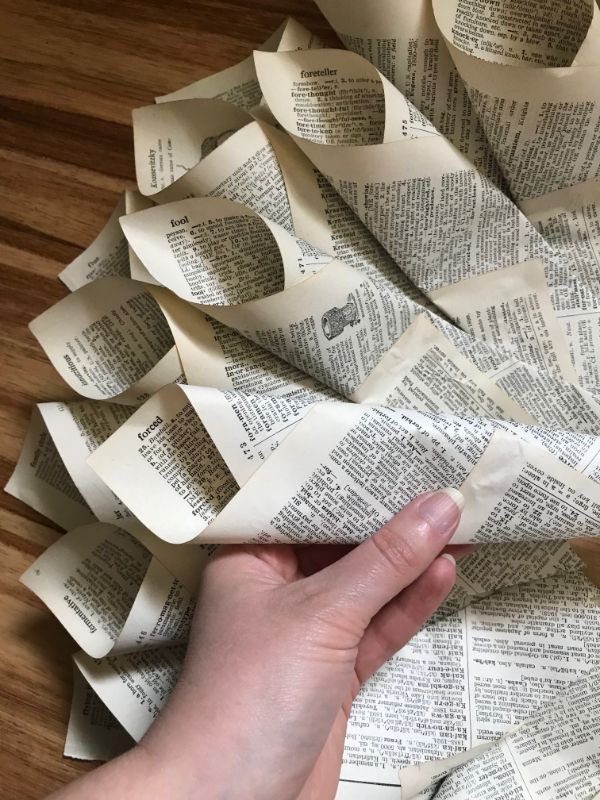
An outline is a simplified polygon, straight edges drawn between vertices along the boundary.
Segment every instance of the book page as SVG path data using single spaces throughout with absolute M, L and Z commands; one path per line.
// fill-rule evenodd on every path
M 595 355 L 600 349 L 600 281 L 599 274 L 600 254 L 600 180 L 592 180 L 521 203 L 523 210 L 531 221 L 569 267 L 569 278 L 567 283 L 555 287 L 553 291 L 553 301 L 559 323 L 563 328 L 571 350 L 571 356 L 582 385 L 593 393 L 598 394 L 600 383 L 600 366 Z
M 188 386 L 183 389 L 184 393 L 218 450 L 239 485 L 243 485 L 277 448 L 281 442 L 315 405 L 318 400 L 309 394 L 276 396 L 270 395 L 251 395 L 243 393 L 222 392 L 205 388 Z
M 476 600 L 483 598 L 505 587 L 531 583 L 540 579 L 562 574 L 581 573 L 584 567 L 583 563 L 567 542 L 537 541 L 533 542 L 512 542 L 505 544 L 480 545 L 474 552 L 460 559 L 457 563 L 456 580 L 453 589 L 434 615 L 433 620 L 441 619 L 467 606 Z
M 80 401 L 72 403 L 41 403 L 34 409 L 30 426 L 17 465 L 5 490 L 69 531 L 97 521 L 115 523 L 133 536 L 191 592 L 195 592 L 200 572 L 206 560 L 205 547 L 172 545 L 159 538 L 144 526 L 86 463 L 87 457 L 118 428 L 131 412 L 127 407 L 91 401 Z
M 119 219 L 125 212 L 125 196 L 121 195 L 108 220 L 93 242 L 73 261 L 59 273 L 58 277 L 70 290 L 74 291 L 84 285 L 100 278 L 112 276 L 129 277 L 129 264 L 127 243 L 120 228 Z
M 417 494 L 451 485 L 459 486 L 468 501 L 454 542 L 501 542 L 597 535 L 600 523 L 599 443 L 596 437 L 484 418 L 464 418 L 342 403 L 318 403 L 290 427 L 281 427 L 278 446 L 238 490 L 219 453 L 216 423 L 211 437 L 192 406 L 193 394 L 209 390 L 169 387 L 149 401 L 88 459 L 91 467 L 153 532 L 170 542 L 176 528 L 178 541 L 359 542 L 377 530 Z M 192 463 L 186 453 L 202 451 L 203 458 Z M 269 398 L 261 397 L 249 401 L 266 404 Z M 237 435 L 247 436 L 244 425 Z
M 349 393 L 358 386 L 411 320 L 406 318 L 414 311 L 414 305 L 396 303 L 390 291 L 299 239 L 242 206 L 223 200 L 195 198 L 155 208 L 123 219 L 123 226 L 129 241 L 151 273 L 165 286 L 187 301 L 206 303 L 201 307 L 214 318 L 236 329 L 296 367 L 343 394 Z M 221 255 L 206 225 L 218 215 L 224 227 L 239 231 L 236 250 L 241 264 L 250 263 L 261 253 L 252 239 L 258 235 L 268 243 L 271 286 L 265 281 L 266 296 L 252 300 L 243 294 L 245 288 L 235 279 L 237 262 Z M 176 210 L 186 222 L 175 234 L 170 233 L 172 216 Z M 195 291 L 196 284 L 202 286 L 203 296 Z M 251 220 L 240 228 L 237 220 Z M 206 239 L 195 233 L 206 229 Z M 286 288 L 277 292 L 282 279 Z
M 37 407 L 32 410 L 32 415 L 17 463 L 9 480 L 3 490 L 17 498 L 65 529 L 69 529 L 92 522 L 94 518 L 92 511 L 67 470 Z
M 37 407 L 62 461 L 77 488 L 97 519 L 104 522 L 113 522 L 117 524 L 132 517 L 131 512 L 106 486 L 89 467 L 86 462 L 87 457 L 119 427 L 132 413 L 133 409 L 112 403 L 102 403 L 98 401 L 79 401 L 70 403 L 41 403 Z
M 180 387 L 173 386 L 156 394 L 89 457 L 88 464 L 121 499 L 144 525 L 165 541 L 175 544 L 183 544 L 199 540 L 204 529 L 237 492 L 238 484 L 186 395 Z
M 484 174 L 494 182 L 501 183 L 503 179 L 478 118 L 470 103 L 467 90 L 458 73 L 434 19 L 430 0 L 364 0 L 360 4 L 345 0 L 317 0 L 317 4 L 330 23 L 345 46 L 368 60 L 393 84 Z
M 264 394 L 276 396 L 290 396 L 317 400 L 337 397 L 336 393 L 313 378 L 239 333 L 235 330 L 226 326 L 164 289 L 156 290 L 152 289 L 152 293 L 158 301 L 172 332 L 187 380 L 190 385 L 212 387 L 225 391 L 232 390 L 252 394 Z
M 594 179 L 574 186 L 548 193 L 542 197 L 523 202 L 522 209 L 544 238 L 569 264 L 569 270 L 573 291 L 584 288 L 595 294 L 600 293 L 600 276 L 598 272 L 598 262 L 600 258 L 600 179 Z
M 73 674 L 73 694 L 63 756 L 88 761 L 107 761 L 123 753 L 132 747 L 134 742 L 86 682 L 80 672 L 74 667 Z
M 87 459 L 90 467 L 132 510 L 140 521 L 166 541 L 178 543 L 203 540 L 203 530 L 235 495 L 238 489 L 271 455 L 314 405 L 314 399 L 224 392 L 202 387 L 171 387 L 161 390 Z
M 598 704 L 600 681 L 598 670 L 594 669 L 586 676 L 570 685 L 567 690 L 491 748 L 453 772 L 445 779 L 435 795 L 440 800 L 536 800 L 548 797 L 568 797 L 574 800 L 596 800 L 600 787 L 600 758 L 598 754 L 600 741 L 599 713 Z
M 361 70 L 365 80 L 375 81 L 371 67 L 354 55 L 328 49 L 309 53 L 257 54 L 258 75 L 264 76 L 263 87 L 274 115 L 393 257 L 402 271 L 427 295 L 470 278 L 540 258 L 544 263 L 544 271 L 550 290 L 569 281 L 567 268 L 526 219 L 503 193 L 488 183 L 472 166 L 440 136 L 430 135 L 407 122 L 406 100 L 380 76 L 379 89 L 387 93 L 385 125 L 370 138 L 353 125 L 353 137 L 350 141 L 331 124 L 332 117 L 345 125 L 340 96 L 337 116 L 334 103 L 328 110 L 319 106 L 319 93 L 341 87 Z M 573 379 L 573 367 L 563 330 L 554 322 L 552 348 L 557 347 L 555 374 L 564 363 L 567 381 Z M 391 134 L 386 127 L 389 118 L 392 130 L 398 127 L 398 118 L 405 118 L 406 135 Z M 310 100 L 300 106 L 291 99 L 301 88 Z M 533 367 L 543 363 L 546 356 L 541 346 L 536 348 Z M 319 77 L 319 69 L 337 74 Z M 318 76 L 299 79 L 301 73 Z M 529 347 L 535 347 L 535 337 Z
M 462 281 L 432 292 L 431 297 L 437 305 L 456 321 L 462 329 L 494 346 L 506 347 L 516 354 L 520 361 L 533 365 L 540 371 L 560 376 L 571 382 L 577 382 L 577 375 L 572 363 L 567 341 L 553 308 L 544 273 L 544 264 L 540 259 L 519 264 Z
M 126 190 L 125 195 L 125 205 L 124 212 L 120 216 L 126 215 L 150 208 L 154 205 L 153 201 L 146 197 L 136 190 Z M 141 281 L 147 283 L 155 283 L 154 279 L 148 272 L 132 249 L 128 246 L 130 277 L 134 280 Z
M 600 42 L 599 10 L 593 0 L 578 0 L 569 9 L 554 0 L 512 3 L 508 10 L 499 7 L 491 10 L 475 0 L 434 0 L 433 6 L 436 19 L 498 161 L 507 179 L 512 195 L 520 201 L 539 196 L 597 177 L 600 173 L 600 155 L 595 143 L 600 122 L 600 96 L 598 46 Z
M 280 248 L 286 289 L 252 301 L 223 306 L 228 296 L 240 302 L 243 295 L 234 278 L 236 261 L 222 265 L 219 246 L 195 235 L 196 226 L 218 213 L 233 216 L 225 225 L 234 225 L 244 207 L 221 200 L 195 198 L 158 207 L 123 219 L 123 226 L 129 241 L 156 279 L 188 301 L 197 300 L 194 287 L 199 283 L 205 293 L 214 291 L 216 305 L 202 306 L 206 312 L 341 394 L 352 395 L 418 313 L 428 313 L 408 295 L 378 280 L 368 278 L 349 266 L 332 259 L 326 266 L 316 261 L 319 251 L 262 217 Z M 554 384 L 548 375 L 539 375 L 505 351 L 477 348 L 477 340 L 454 334 L 451 326 L 430 314 L 431 321 L 440 327 L 464 353 L 478 364 L 534 418 L 568 427 L 581 415 L 590 417 L 589 430 L 597 428 L 598 408 L 574 387 L 561 382 Z M 240 264 L 252 258 L 252 235 L 249 230 L 247 237 L 237 239 Z M 172 219 L 185 220 L 178 234 L 172 232 Z M 538 362 L 551 359 L 544 344 L 544 356 Z M 195 329 L 195 323 L 190 322 L 188 329 Z M 301 266 L 311 259 L 312 266 Z M 316 268 L 320 269 L 316 275 L 309 275 Z
M 398 786 L 389 786 L 369 784 L 357 781 L 349 781 L 341 780 L 338 785 L 338 789 L 335 796 L 335 800 L 400 800 L 400 790 Z M 417 800 L 429 800 L 434 796 L 432 792 L 427 792 L 417 798 Z
M 405 316 L 408 321 L 422 311 L 427 301 L 409 281 L 326 180 L 315 168 L 289 137 L 267 125 L 252 123 L 235 134 L 196 167 L 156 198 L 162 201 L 173 201 L 190 196 L 214 195 L 245 203 L 253 210 L 298 236 L 302 236 L 321 249 L 396 292 L 398 301 L 406 308 Z M 192 310 L 180 305 L 171 316 L 165 307 L 173 304 L 167 297 L 164 302 L 157 297 L 170 322 L 189 382 L 200 385 L 207 382 L 198 375 L 195 364 L 206 359 L 194 355 L 194 349 L 198 347 L 198 329 L 202 324 Z M 478 363 L 491 361 L 505 365 L 505 356 L 487 351 L 442 318 L 434 315 L 428 306 L 426 312 L 440 329 L 453 335 L 456 344 L 466 356 Z M 213 338 L 204 324 L 208 337 Z M 222 386 L 210 380 L 210 385 Z
M 174 182 L 207 155 L 236 130 L 251 121 L 251 117 L 242 109 L 220 100 L 187 99 L 135 108 L 132 114 L 137 185 L 142 195 L 151 197 Z
M 530 716 L 532 708 L 543 706 L 589 670 L 599 657 L 586 631 L 599 614 L 598 591 L 581 576 L 567 578 L 556 577 L 541 583 L 511 588 L 425 628 L 365 684 L 355 702 L 350 721 L 341 778 L 348 783 L 365 783 L 376 799 L 379 785 L 404 789 L 402 796 L 413 797 L 459 762 L 475 754 L 467 752 L 471 742 L 492 742 Z M 179 647 L 107 657 L 97 661 L 82 653 L 75 655 L 76 664 L 97 694 L 135 740 L 141 738 L 166 701 L 175 684 L 184 654 Z M 567 670 L 542 628 L 551 620 L 561 641 L 561 652 L 570 659 Z M 420 732 L 415 737 L 411 714 L 421 720 Z M 513 627 L 505 614 L 509 607 L 515 621 Z M 342 790 L 353 796 L 350 786 L 343 785 Z M 496 720 L 490 729 L 490 714 Z M 388 746 L 381 747 L 384 736 Z
M 236 133 L 157 198 L 163 201 L 173 201 L 190 196 L 213 195 L 244 202 L 255 211 L 336 257 L 390 289 L 405 309 L 405 317 L 409 323 L 427 302 L 394 263 L 325 179 L 286 135 L 263 123 L 251 123 Z M 434 315 L 428 307 L 432 320 L 452 340 L 462 353 L 510 393 L 536 418 L 563 427 L 586 424 L 581 418 L 591 415 L 596 426 L 597 414 L 590 409 L 590 398 L 580 395 L 576 388 L 557 384 L 532 372 L 524 365 L 514 363 L 515 357 L 464 334 L 441 317 Z M 523 235 L 529 242 L 527 253 L 543 252 L 546 272 L 551 272 L 553 282 L 564 280 L 564 269 L 541 238 L 530 225 Z M 560 362 L 572 377 L 572 369 L 565 356 L 567 348 L 563 335 L 554 324 Z M 174 333 L 181 349 L 190 342 L 190 336 L 178 337 L 174 326 Z M 545 352 L 535 351 L 536 363 L 543 364 L 548 356 Z M 489 238 L 485 230 L 479 246 L 489 247 Z M 514 233 L 507 228 L 507 241 L 513 243 Z M 193 382 L 202 383 L 197 377 Z
M 69 532 L 43 553 L 21 577 L 21 581 L 43 601 L 84 651 L 96 658 L 115 653 L 174 644 L 187 640 L 194 604 L 193 598 L 183 584 L 179 581 L 133 537 L 122 529 L 102 523 L 96 523 Z
M 433 413 L 452 413 L 463 416 L 479 416 L 507 419 L 528 423 L 535 422 L 534 418 L 520 407 L 489 378 L 459 352 L 457 348 L 436 328 L 425 314 L 420 314 L 385 355 L 351 398 L 354 402 L 425 411 Z
M 94 691 L 132 738 L 136 741 L 140 740 L 152 722 L 156 719 L 174 687 L 183 662 L 185 651 L 183 645 L 169 648 L 136 651 L 132 653 L 110 656 L 100 660 L 95 660 L 81 651 L 74 655 L 75 664 Z
M 81 395 L 91 399 L 108 399 L 128 405 L 138 405 L 163 385 L 183 380 L 181 367 L 167 322 L 155 300 L 142 284 L 123 278 L 112 277 L 98 280 L 86 285 L 54 305 L 31 322 L 29 327 L 53 365 L 65 382 Z
M 331 186 L 287 135 L 264 122 L 255 121 L 240 129 L 169 187 L 153 197 L 158 202 L 172 202 L 192 197 L 210 196 L 221 197 L 245 204 L 254 211 L 332 256 L 377 279 L 387 281 L 420 303 L 428 302 L 401 272 L 388 254 Z
M 349 721 L 342 777 L 402 784 L 402 797 L 411 797 L 458 763 L 472 757 L 469 749 L 499 739 L 561 693 L 599 661 L 595 645 L 585 630 L 596 621 L 600 612 L 600 592 L 582 576 L 572 575 L 505 589 L 441 621 L 427 625 L 365 684 L 355 701 Z M 548 640 L 548 626 L 552 627 L 556 636 Z
M 556 457 L 570 459 L 568 444 L 562 445 L 563 432 L 547 430 L 546 446 L 553 438 L 555 456 L 534 441 L 528 429 L 510 422 L 511 433 L 500 428 L 510 424 L 494 420 L 453 418 L 379 408 L 321 403 L 311 410 L 210 525 L 205 536 L 212 541 L 237 540 L 242 519 L 246 520 L 245 534 L 251 541 L 356 542 L 375 532 L 416 494 L 450 485 L 459 486 L 466 498 L 466 507 L 453 542 L 499 542 L 540 539 L 566 539 L 573 535 L 597 535 L 599 485 Z

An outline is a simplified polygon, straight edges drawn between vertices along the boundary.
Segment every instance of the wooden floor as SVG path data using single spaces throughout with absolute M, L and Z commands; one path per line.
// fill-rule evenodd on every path
M 54 373 L 27 329 L 28 321 L 67 293 L 55 275 L 92 240 L 124 187 L 132 183 L 134 174 L 130 125 L 130 110 L 167 92 L 242 59 L 290 14 L 329 42 L 335 41 L 310 0 L 181 0 L 175 4 L 155 0 L 0 0 L 0 482 L 6 483 L 16 459 L 33 402 L 68 398 L 71 394 Z M 13 498 L 0 494 L 0 798 L 38 799 L 90 766 L 61 757 L 71 692 L 70 654 L 77 648 L 47 610 L 18 583 L 19 574 L 59 535 L 52 525 Z
M 329 42 L 335 42 L 317 9 L 307 0 L 180 0 L 175 4 L 159 0 L 0 0 L 0 486 L 6 483 L 13 467 L 34 402 L 68 398 L 72 394 L 54 373 L 27 328 L 28 321 L 67 293 L 55 275 L 92 241 L 125 186 L 133 185 L 134 169 L 130 123 L 131 110 L 196 79 L 242 60 L 290 14 Z M 71 653 L 77 649 L 50 613 L 17 582 L 20 574 L 58 535 L 51 524 L 19 502 L 0 491 L 0 798 L 39 799 L 90 766 L 61 757 L 71 693 Z

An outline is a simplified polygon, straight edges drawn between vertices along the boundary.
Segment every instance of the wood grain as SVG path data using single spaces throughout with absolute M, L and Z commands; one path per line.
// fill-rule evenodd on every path
M 19 0 L 0 0 L 0 482 L 5 485 L 14 465 L 34 402 L 70 398 L 72 393 L 57 376 L 26 327 L 30 319 L 68 293 L 55 275 L 93 240 L 124 187 L 135 183 L 130 120 L 132 108 L 153 102 L 153 98 L 242 60 L 290 14 L 332 44 L 336 41 L 314 5 L 304 0 L 185 0 L 172 4 L 157 0 Z M 38 799 L 91 766 L 62 757 L 71 693 L 71 653 L 78 649 L 47 610 L 18 581 L 19 575 L 58 535 L 52 524 L 12 497 L 0 493 L 0 644 L 0 798 Z
M 73 396 L 54 372 L 27 328 L 28 321 L 67 293 L 55 275 L 92 241 L 124 187 L 133 184 L 134 174 L 130 117 L 132 108 L 242 59 L 290 14 L 332 45 L 336 41 L 316 8 L 305 0 L 182 0 L 175 4 L 157 0 L 22 0 L 18 3 L 0 0 L 0 481 L 4 486 L 14 466 L 33 403 Z M 51 524 L 20 502 L 3 493 L 0 497 L 0 586 L 2 609 L 0 617 L 0 797 L 37 800 L 91 766 L 61 757 L 72 688 L 70 654 L 77 648 L 50 614 L 18 581 L 19 574 L 59 535 Z M 600 575 L 600 549 L 589 542 L 583 547 L 596 575 Z

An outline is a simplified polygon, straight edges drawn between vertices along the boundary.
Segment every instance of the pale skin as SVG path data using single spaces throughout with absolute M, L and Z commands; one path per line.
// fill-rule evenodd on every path
M 238 800 L 333 800 L 339 779 L 346 726 L 352 703 L 363 682 L 412 637 L 446 597 L 455 582 L 455 557 L 464 554 L 465 548 L 447 547 L 460 519 L 461 497 L 455 490 L 419 495 L 383 528 L 359 547 L 238 546 L 223 548 L 205 570 L 183 673 L 159 720 L 131 751 L 51 795 L 51 800 L 104 800 L 109 796 L 125 800 Z

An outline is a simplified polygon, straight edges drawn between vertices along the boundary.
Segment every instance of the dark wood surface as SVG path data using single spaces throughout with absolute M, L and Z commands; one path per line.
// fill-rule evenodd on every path
M 5 485 L 14 465 L 34 402 L 70 398 L 72 394 L 56 375 L 27 328 L 28 321 L 67 293 L 55 275 L 90 243 L 109 214 L 122 188 L 133 184 L 134 172 L 130 122 L 131 110 L 167 92 L 241 60 L 290 14 L 330 43 L 336 42 L 316 8 L 307 0 L 181 0 L 176 4 L 157 0 L 19 0 L 0 0 L 0 482 Z M 18 581 L 20 573 L 60 535 L 53 525 L 20 502 L 2 492 L 0 502 L 0 798 L 35 800 L 91 767 L 62 757 L 71 693 L 71 654 L 77 648 L 53 617 Z M 585 545 L 591 562 L 599 556 L 593 545 Z
M 130 118 L 132 108 L 153 102 L 153 98 L 242 60 L 290 14 L 332 44 L 335 40 L 315 6 L 307 0 L 180 0 L 177 4 L 156 0 L 0 0 L 0 483 L 5 485 L 14 465 L 34 402 L 69 398 L 73 395 L 56 375 L 26 327 L 30 320 L 67 293 L 55 276 L 94 239 L 124 187 L 135 183 Z M 59 536 L 52 524 L 2 491 L 0 503 L 0 798 L 26 800 L 40 798 L 91 766 L 62 757 L 71 693 L 71 655 L 77 648 L 47 610 L 18 582 L 19 574 Z

